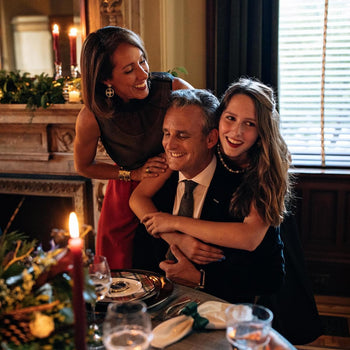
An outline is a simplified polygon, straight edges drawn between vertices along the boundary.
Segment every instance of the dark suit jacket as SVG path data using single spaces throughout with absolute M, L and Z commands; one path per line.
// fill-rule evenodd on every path
M 269 294 L 278 290 L 283 280 L 284 272 L 283 245 L 279 236 L 279 230 L 270 228 L 260 246 L 253 252 L 220 247 L 224 252 L 226 259 L 222 261 L 201 266 L 206 272 L 205 291 L 230 302 L 247 302 L 252 301 L 256 295 Z M 231 197 L 241 180 L 241 175 L 228 173 L 219 162 L 207 193 L 200 219 L 222 222 L 243 221 L 231 217 L 228 210 Z M 145 230 L 143 224 L 136 233 L 135 242 L 134 267 L 153 270 L 159 272 L 158 263 L 163 261 L 169 245 L 162 240 L 151 237 Z M 178 178 L 178 174 L 174 173 L 154 198 L 154 202 L 158 209 L 164 212 L 172 213 L 174 200 L 176 193 Z

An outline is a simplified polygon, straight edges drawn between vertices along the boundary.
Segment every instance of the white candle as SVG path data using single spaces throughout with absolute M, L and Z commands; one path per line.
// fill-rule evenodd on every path
M 80 103 L 80 92 L 76 90 L 72 90 L 70 91 L 69 92 L 69 102 L 72 103 Z

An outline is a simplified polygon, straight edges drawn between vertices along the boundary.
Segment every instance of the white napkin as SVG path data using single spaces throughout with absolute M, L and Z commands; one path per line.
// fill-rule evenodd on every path
M 164 348 L 178 341 L 191 332 L 194 320 L 191 316 L 181 315 L 163 322 L 153 329 L 153 339 L 151 343 L 152 346 L 158 348 Z M 225 329 L 226 327 L 225 309 L 232 304 L 213 301 L 208 301 L 198 306 L 198 312 L 201 316 L 206 318 L 209 322 L 205 328 L 208 329 Z

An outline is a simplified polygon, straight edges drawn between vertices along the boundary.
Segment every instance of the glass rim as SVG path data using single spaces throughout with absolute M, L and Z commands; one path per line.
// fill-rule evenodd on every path
M 140 300 L 131 300 L 129 301 L 118 301 L 110 303 L 107 308 L 107 316 L 109 311 L 115 313 L 113 314 L 119 315 L 117 314 L 124 315 L 125 313 L 126 312 L 117 311 L 118 307 L 125 306 L 129 305 L 132 306 L 140 305 L 140 308 L 136 310 L 132 311 L 129 310 L 128 312 L 147 312 L 147 308 L 146 303 Z
M 272 323 L 273 318 L 274 316 L 272 311 L 266 307 L 262 305 L 258 304 L 248 303 L 235 303 L 237 304 L 232 304 L 226 308 L 225 313 L 226 315 L 234 309 L 234 307 L 238 306 L 239 305 L 243 305 L 250 306 L 253 311 L 255 309 L 253 308 L 258 308 L 264 311 L 268 316 L 268 318 L 259 320 L 260 322 L 267 323 Z M 236 321 L 239 322 L 251 322 L 251 319 L 250 321 L 246 321 L 242 320 L 244 321 Z

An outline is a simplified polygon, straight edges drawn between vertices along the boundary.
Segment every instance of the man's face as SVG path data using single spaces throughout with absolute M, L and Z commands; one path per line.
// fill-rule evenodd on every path
M 183 107 L 170 107 L 166 113 L 163 125 L 163 146 L 167 156 L 168 165 L 172 170 L 181 171 L 186 178 L 192 178 L 201 172 L 210 162 L 212 158 L 212 149 L 216 144 L 218 136 L 217 129 L 213 130 L 207 135 L 203 135 L 203 131 L 204 120 L 200 106 L 191 105 Z

